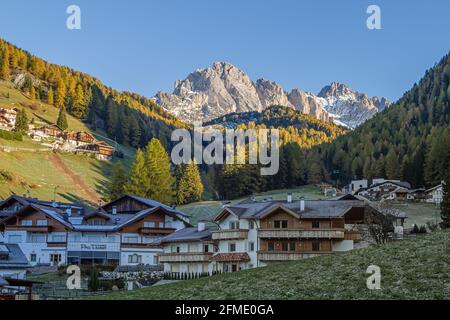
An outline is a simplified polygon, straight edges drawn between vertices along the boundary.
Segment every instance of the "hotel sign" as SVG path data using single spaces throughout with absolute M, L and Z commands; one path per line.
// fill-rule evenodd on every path
M 81 250 L 107 250 L 107 245 L 105 244 L 81 244 Z
M 67 246 L 67 249 L 71 251 L 120 251 L 120 243 L 89 243 L 69 242 Z

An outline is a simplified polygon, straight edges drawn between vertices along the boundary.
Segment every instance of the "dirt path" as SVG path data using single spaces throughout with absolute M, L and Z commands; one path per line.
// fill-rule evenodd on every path
M 63 161 L 58 154 L 54 153 L 49 154 L 49 159 L 58 171 L 62 173 L 65 176 L 76 186 L 80 193 L 79 196 L 94 204 L 98 204 L 99 200 L 96 191 L 86 184 L 82 177 L 76 173 L 71 170 Z

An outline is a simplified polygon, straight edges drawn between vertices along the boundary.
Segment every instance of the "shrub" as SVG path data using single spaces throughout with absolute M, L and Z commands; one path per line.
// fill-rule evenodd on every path
M 23 141 L 23 138 L 21 133 L 20 132 L 16 132 L 3 130 L 0 129 L 0 138 L 7 140 L 10 140 Z
M 437 223 L 428 221 L 426 224 L 426 225 L 430 231 L 430 232 L 434 232 L 438 230 L 439 226 L 439 224 Z

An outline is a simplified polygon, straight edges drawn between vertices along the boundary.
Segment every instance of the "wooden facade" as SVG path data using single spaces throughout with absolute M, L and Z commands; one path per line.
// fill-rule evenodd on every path
M 103 206 L 102 205 L 102 209 L 111 214 L 113 211 L 114 206 L 116 210 L 116 211 L 122 213 L 135 213 L 140 211 L 146 209 L 150 208 L 150 206 L 142 202 L 127 196 L 122 197 Z
M 46 215 L 42 212 L 30 206 L 28 206 L 19 213 L 3 221 L 5 229 L 12 230 L 20 230 L 32 232 L 40 232 L 44 233 L 53 232 L 67 232 L 68 228 L 61 223 L 54 219 Z M 44 221 L 45 220 L 47 225 L 38 225 L 38 221 Z M 32 221 L 27 225 L 23 225 L 23 220 Z

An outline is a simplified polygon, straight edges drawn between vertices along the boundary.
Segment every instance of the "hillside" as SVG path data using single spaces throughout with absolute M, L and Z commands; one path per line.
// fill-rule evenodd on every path
M 399 178 L 410 182 L 414 187 L 433 186 L 439 183 L 443 178 L 450 159 L 450 55 L 447 55 L 437 64 L 425 73 L 424 77 L 407 92 L 395 104 L 381 112 L 349 134 L 338 138 L 330 144 L 318 147 L 315 151 L 322 158 L 324 171 L 330 173 L 338 171 L 339 175 L 333 176 L 334 180 L 345 182 L 353 178 L 364 178 L 385 177 L 392 179 Z
M 25 136 L 23 141 L 15 141 L 0 139 L 0 145 L 21 149 L 11 152 L 0 152 L 0 198 L 5 198 L 12 194 L 26 194 L 46 200 L 52 200 L 55 194 L 57 201 L 78 201 L 96 204 L 104 195 L 104 190 L 111 168 L 111 163 L 106 161 L 100 161 L 88 156 L 62 153 L 56 154 L 45 147 Z M 0 107 L 7 108 L 23 108 L 26 112 L 29 119 L 34 119 L 34 123 L 38 126 L 56 122 L 59 110 L 55 107 L 39 101 L 32 100 L 8 82 L 0 80 Z M 68 130 L 75 131 L 85 131 L 93 133 L 96 138 L 116 147 L 125 154 L 123 161 L 128 167 L 134 154 L 134 149 L 116 144 L 99 131 L 94 132 L 83 122 L 68 114 L 67 118 L 69 126 Z M 38 149 L 42 152 L 30 152 L 29 149 Z
M 1 71 L 0 78 L 13 84 L 15 88 L 19 90 L 35 101 L 46 102 L 59 108 L 64 107 L 75 118 L 84 120 L 93 127 L 100 129 L 113 139 L 124 145 L 130 145 L 134 147 L 144 147 L 152 137 L 157 137 L 167 146 L 170 142 L 170 134 L 174 128 L 183 127 L 188 125 L 168 113 L 152 100 L 131 92 L 120 92 L 108 87 L 99 80 L 88 74 L 74 70 L 68 67 L 50 63 L 5 41 L 0 38 L 0 63 Z
M 226 300 L 239 299 L 254 300 L 261 299 L 450 299 L 450 251 L 447 245 L 450 241 L 450 231 L 441 231 L 412 239 L 390 243 L 383 246 L 376 246 L 344 253 L 312 258 L 300 261 L 231 273 L 142 289 L 130 292 L 119 292 L 102 296 L 97 296 L 92 299 L 175 299 L 182 300 L 203 299 Z M 381 290 L 368 290 L 366 286 L 367 275 L 366 271 L 369 265 L 378 265 L 381 269 Z

